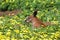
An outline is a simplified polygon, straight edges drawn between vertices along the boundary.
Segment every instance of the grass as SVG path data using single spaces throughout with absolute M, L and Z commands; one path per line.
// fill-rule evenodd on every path
M 0 19 L 0 40 L 59 40 L 60 38 L 60 27 L 59 22 L 60 18 L 59 20 L 60 16 L 59 17 L 60 13 L 59 10 L 54 8 L 55 9 L 53 9 L 49 11 L 47 10 L 39 11 L 37 17 L 43 21 L 46 22 L 46 21 L 50 21 L 51 22 L 52 21 L 56 23 L 57 24 L 59 25 L 53 25 L 45 27 L 46 28 L 41 27 L 37 29 L 32 29 L 32 25 L 25 23 L 24 20 L 26 17 L 26 15 L 29 15 L 32 13 L 30 11 L 26 10 L 25 10 L 21 13 L 17 14 L 19 15 L 11 16 L 4 16 L 6 17 L 1 16 Z M 56 12 L 55 13 L 55 11 L 56 11 Z M 57 23 L 57 21 L 58 21 L 58 22 Z M 30 14 L 29 14 L 29 13 L 30 13 Z

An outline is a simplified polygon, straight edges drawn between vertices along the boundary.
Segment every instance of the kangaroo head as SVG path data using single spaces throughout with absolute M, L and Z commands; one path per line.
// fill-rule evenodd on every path
M 27 23 L 31 22 L 35 17 L 36 19 L 37 11 L 38 10 L 35 10 L 32 15 L 28 16 L 25 21 L 25 22 L 29 22 Z

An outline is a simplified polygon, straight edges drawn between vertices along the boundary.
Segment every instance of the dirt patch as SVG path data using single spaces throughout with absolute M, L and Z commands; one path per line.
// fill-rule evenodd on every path
M 22 12 L 21 10 L 15 10 L 11 11 L 0 11 L 0 16 L 9 15 L 7 16 L 12 16 Z

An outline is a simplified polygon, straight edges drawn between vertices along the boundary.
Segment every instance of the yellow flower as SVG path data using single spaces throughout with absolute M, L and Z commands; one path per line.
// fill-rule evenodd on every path
M 60 32 L 58 30 L 55 34 L 55 38 L 60 37 Z
M 34 40 L 34 37 L 33 37 L 31 38 L 30 39 L 30 40 Z
M 6 40 L 10 40 L 10 37 L 6 37 Z
M 1 35 L 4 33 L 0 32 L 0 36 Z
M 1 19 L 5 17 L 1 16 L 0 19 Z
M 6 2 L 2 2 L 2 5 L 6 4 L 4 3 Z
M 46 14 L 48 11 L 49 10 L 45 10 Z
M 46 3 L 44 0 L 43 3 Z
M 19 30 L 13 30 L 17 33 L 19 33 Z
M 19 19 L 19 17 L 13 14 L 15 16 L 12 18 L 16 19 Z
M 22 36 L 25 38 L 31 38 L 27 35 Z
M 57 10 L 57 8 L 54 8 L 54 10 Z
M 7 36 L 11 36 L 11 32 L 8 31 L 6 34 Z
M 52 0 L 51 4 L 55 3 L 53 2 Z
M 12 38 L 10 39 L 12 40 L 16 40 L 18 39 Z
M 43 34 L 44 38 L 45 37 L 49 36 L 47 34 Z
M 47 39 L 50 40 L 52 40 L 52 38 Z
M 17 22 L 16 20 L 10 19 L 11 24 L 15 25 Z
M 37 1 L 35 0 L 32 2 L 35 3 Z
M 29 9 L 32 10 L 33 10 L 33 8 Z M 32 6 L 32 5 L 31 4 L 31 6 Z
M 51 21 L 52 24 L 56 24 L 56 25 L 60 22 L 58 21 Z
M 4 21 L 0 21 L 0 24 L 4 23 L 2 22 Z
M 46 38 L 42 39 L 45 40 L 49 40 Z
M 44 36 L 42 35 L 39 36 L 42 38 L 44 38 Z
M 23 29 L 25 26 L 21 24 L 20 25 Z
M 6 2 L 9 2 L 9 0 L 6 0 Z
M 28 30 L 24 30 L 25 33 L 28 33 Z
M 18 21 L 17 24 L 20 24 Z
M 2 39 L 0 40 L 4 40 L 6 39 Z
M 20 37 L 23 38 L 23 33 L 20 33 Z
M 5 39 L 7 37 L 4 35 L 0 35 L 0 39 Z
M 8 31 L 10 32 L 12 30 L 9 29 Z
M 49 36 L 52 38 L 55 36 L 53 35 Z
M 39 40 L 43 40 L 44 39 L 38 38 Z
M 9 39 L 5 38 L 7 39 L 5 40 L 11 40 Z
M 12 1 L 14 2 L 15 0 Z
M 28 4 L 28 2 L 26 2 L 26 7 Z

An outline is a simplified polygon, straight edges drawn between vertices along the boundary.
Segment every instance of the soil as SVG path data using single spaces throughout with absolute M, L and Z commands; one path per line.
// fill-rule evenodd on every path
M 21 10 L 15 10 L 11 11 L 0 11 L 0 16 L 5 16 L 6 15 L 10 16 L 17 15 L 19 13 L 21 13 Z

